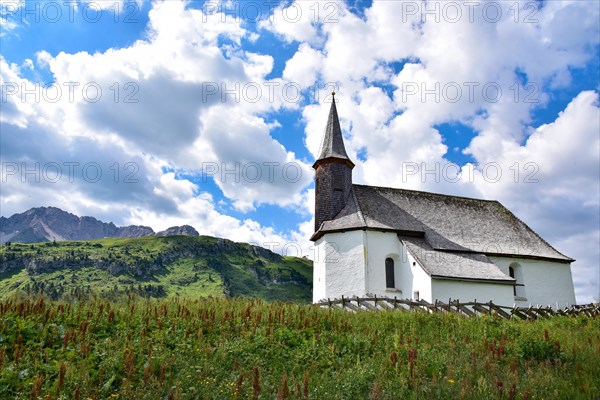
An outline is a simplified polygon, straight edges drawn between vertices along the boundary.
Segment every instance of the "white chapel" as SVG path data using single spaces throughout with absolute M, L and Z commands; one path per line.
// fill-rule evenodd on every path
M 316 247 L 313 281 L 313 302 L 344 297 L 375 295 L 383 297 L 410 298 L 429 302 L 455 300 L 489 302 L 505 306 L 549 305 L 557 309 L 576 303 L 570 265 L 574 260 L 556 250 L 499 202 L 409 190 L 353 184 L 352 175 L 354 164 L 347 155 L 334 99 L 329 114 L 320 154 L 313 166 L 316 175 L 315 214 L 315 231 L 311 239 Z

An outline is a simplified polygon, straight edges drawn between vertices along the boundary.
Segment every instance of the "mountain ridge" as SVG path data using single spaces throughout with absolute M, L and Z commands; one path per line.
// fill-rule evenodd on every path
M 7 242 L 30 243 L 37 243 L 47 241 L 82 240 L 90 240 L 106 238 L 134 238 L 146 236 L 168 236 L 172 235 L 199 236 L 198 232 L 192 227 L 188 225 L 171 227 L 163 231 L 155 232 L 151 227 L 139 225 L 133 225 L 118 227 L 112 222 L 103 222 L 92 216 L 78 216 L 53 206 L 35 207 L 21 213 L 16 213 L 8 218 L 0 216 L 0 245 Z

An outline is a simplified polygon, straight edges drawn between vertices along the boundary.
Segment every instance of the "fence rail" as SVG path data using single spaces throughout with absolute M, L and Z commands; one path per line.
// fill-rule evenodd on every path
M 496 305 L 492 302 L 482 303 L 475 301 L 469 302 L 449 301 L 445 303 L 438 301 L 431 303 L 421 300 L 401 299 L 375 296 L 367 297 L 352 297 L 346 298 L 342 296 L 340 299 L 326 300 L 316 303 L 317 306 L 333 308 L 339 308 L 354 311 L 366 310 L 370 311 L 387 310 L 419 310 L 431 313 L 438 312 L 448 312 L 470 317 L 481 315 L 493 315 L 508 319 L 515 319 L 530 320 L 550 317 L 557 315 L 586 315 L 591 317 L 600 316 L 600 304 L 575 305 L 561 309 L 554 309 L 550 307 L 512 307 Z

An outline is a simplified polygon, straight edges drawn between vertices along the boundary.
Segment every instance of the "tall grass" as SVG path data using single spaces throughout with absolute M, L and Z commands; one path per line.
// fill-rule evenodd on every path
M 13 299 L 0 302 L 0 398 L 5 399 L 309 399 L 442 399 L 446 398 L 487 399 L 589 399 L 600 395 L 600 319 L 584 317 L 559 317 L 531 322 L 506 320 L 492 317 L 466 318 L 452 314 L 391 311 L 353 313 L 310 306 L 237 299 L 178 300 L 174 299 L 144 300 L 131 298 L 115 303 L 98 300 L 77 303 L 49 302 L 43 300 Z

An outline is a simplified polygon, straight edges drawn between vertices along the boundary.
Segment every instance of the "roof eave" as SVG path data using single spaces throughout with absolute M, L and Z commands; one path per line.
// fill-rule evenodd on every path
M 489 257 L 506 257 L 513 258 L 532 259 L 544 261 L 548 261 L 569 264 L 577 260 L 569 257 L 562 255 L 567 258 L 559 258 L 542 256 L 530 255 L 517 254 L 509 253 L 498 253 L 482 252 L 478 250 L 466 249 L 450 249 L 435 247 L 431 247 L 436 251 L 444 252 L 449 253 L 460 253 L 479 254 L 483 254 Z
M 435 275 L 431 275 L 431 279 L 446 280 L 459 281 L 463 281 L 477 283 L 487 283 L 502 284 L 514 286 L 516 283 L 515 279 L 506 280 L 508 279 L 493 279 L 475 278 L 461 277 L 451 276 Z
M 459 253 L 478 254 L 482 254 L 488 257 L 498 257 L 519 258 L 523 258 L 529 260 L 533 260 L 548 261 L 557 262 L 563 264 L 570 264 L 576 261 L 570 257 L 564 256 L 566 258 L 550 257 L 538 256 L 530 254 L 497 253 L 485 253 L 481 251 L 477 250 L 469 249 L 448 249 L 437 247 L 432 247 L 432 249 L 436 251 L 440 251 L 446 253 Z
M 512 254 L 506 253 L 482 253 L 489 257 L 506 257 L 515 258 L 530 259 L 535 260 L 556 262 L 560 263 L 569 264 L 577 260 L 564 256 L 566 259 L 558 258 L 541 256 L 531 255 Z M 439 250 L 442 251 L 447 251 L 451 252 L 451 250 Z
M 403 231 L 394 229 L 376 228 L 365 226 L 361 227 L 356 227 L 344 228 L 325 230 L 320 229 L 314 233 L 310 239 L 312 241 L 316 241 L 324 235 L 328 233 L 339 233 L 343 232 L 360 230 L 365 231 L 373 231 L 395 233 L 399 235 L 414 237 L 424 237 L 425 233 L 421 231 Z
M 356 166 L 355 165 L 350 159 L 333 156 L 328 156 L 330 157 L 321 158 L 317 159 L 314 163 L 312 167 L 314 169 L 316 169 L 319 165 L 328 163 L 333 162 L 340 162 L 344 163 L 352 169 Z

